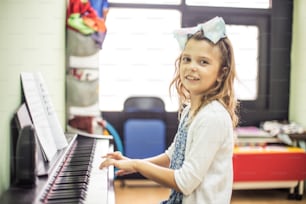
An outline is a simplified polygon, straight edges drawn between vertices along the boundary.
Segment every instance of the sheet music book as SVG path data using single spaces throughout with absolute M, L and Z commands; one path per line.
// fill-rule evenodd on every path
M 63 130 L 60 124 L 56 114 L 50 97 L 42 75 L 41 73 L 29 73 L 23 72 L 21 74 L 21 78 L 23 90 L 25 97 L 29 110 L 41 148 L 47 161 L 51 161 L 55 155 L 57 151 L 67 146 L 68 143 Z
M 240 137 L 251 137 L 260 138 L 262 137 L 267 138 L 272 137 L 274 136 L 265 131 L 257 127 L 253 126 L 246 126 L 244 127 L 237 127 L 235 130 L 235 131 L 239 138 Z

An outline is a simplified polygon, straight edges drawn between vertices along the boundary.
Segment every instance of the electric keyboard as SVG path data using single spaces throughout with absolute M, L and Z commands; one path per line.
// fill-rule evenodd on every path
M 56 203 L 63 204 L 68 203 L 93 204 L 97 203 L 102 204 L 115 204 L 114 187 L 113 183 L 114 175 L 113 167 L 111 168 L 100 170 L 99 166 L 102 160 L 101 156 L 113 150 L 112 140 L 84 137 L 80 135 L 76 135 L 72 140 L 68 147 L 58 157 L 50 169 L 47 176 L 38 176 L 34 187 L 27 188 L 15 186 L 13 186 L 6 192 L 2 196 L 0 200 L 1 204 L 11 203 L 18 204 L 24 203 L 47 204 L 52 204 Z

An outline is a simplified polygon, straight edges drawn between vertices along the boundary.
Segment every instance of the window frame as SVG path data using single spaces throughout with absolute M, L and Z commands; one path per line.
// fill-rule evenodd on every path
M 256 100 L 248 101 L 240 100 L 239 114 L 241 119 L 240 125 L 259 125 L 261 121 L 272 120 L 287 120 L 288 118 L 290 74 L 290 62 L 292 13 L 293 3 L 291 0 L 285 0 L 281 1 L 271 0 L 272 8 L 268 9 L 233 8 L 198 6 L 190 6 L 186 5 L 184 0 L 182 0 L 181 5 L 167 5 L 145 4 L 110 3 L 110 8 L 114 7 L 125 8 L 162 9 L 176 9 L 182 12 L 182 27 L 188 27 L 193 26 L 198 23 L 216 16 L 222 16 L 228 24 L 245 25 L 254 25 L 259 27 L 259 36 L 258 73 L 258 96 Z

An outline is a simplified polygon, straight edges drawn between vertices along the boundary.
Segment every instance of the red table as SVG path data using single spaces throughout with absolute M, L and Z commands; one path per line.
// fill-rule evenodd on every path
M 234 165 L 234 189 L 254 189 L 277 188 L 289 188 L 289 198 L 298 200 L 302 199 L 304 188 L 304 181 L 306 178 L 306 155 L 305 150 L 295 147 L 273 146 L 245 146 L 243 147 L 236 147 L 234 151 L 233 163 Z M 293 191 L 297 188 L 297 192 Z

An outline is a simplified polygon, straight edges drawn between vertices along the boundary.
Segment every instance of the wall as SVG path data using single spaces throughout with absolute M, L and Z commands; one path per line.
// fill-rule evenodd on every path
M 306 12 L 305 14 L 306 6 L 306 0 L 294 0 L 293 9 L 293 21 L 292 40 L 291 63 L 290 102 L 289 111 L 289 119 L 296 122 L 300 124 L 306 129 L 306 64 L 305 60 L 306 52 L 306 27 L 304 26 L 306 21 Z
M 10 169 L 10 122 L 15 111 L 21 103 L 21 93 L 20 72 L 25 71 L 40 71 L 45 79 L 52 100 L 61 123 L 64 128 L 65 116 L 65 10 L 65 1 L 61 0 L 44 1 L 28 0 L 27 1 L 17 0 L 13 1 L 9 0 L 1 0 L 0 13 L 0 23 L 1 27 L 0 38 L 0 135 L 0 195 L 9 187 Z

